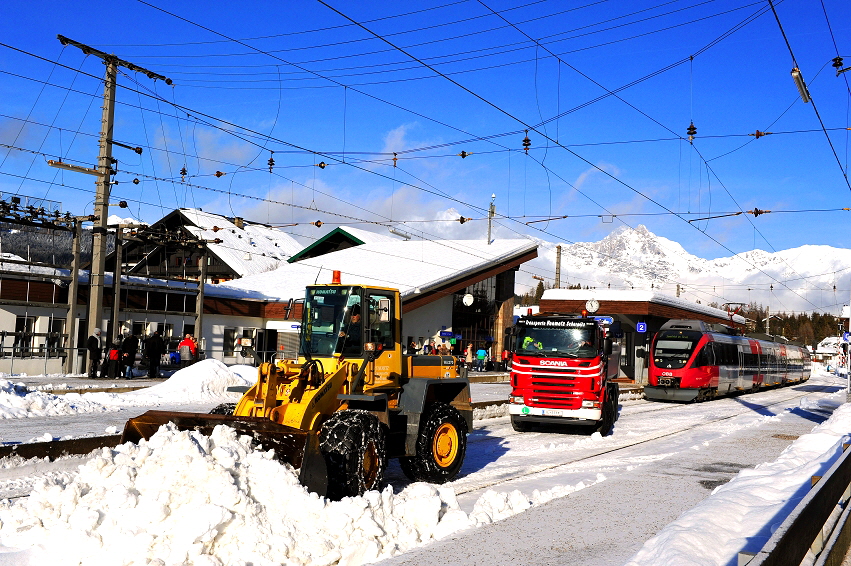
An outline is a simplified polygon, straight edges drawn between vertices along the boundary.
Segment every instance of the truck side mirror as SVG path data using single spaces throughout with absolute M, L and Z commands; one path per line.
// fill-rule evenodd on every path
M 613 347 L 613 343 L 612 338 L 608 337 L 604 339 L 604 354 L 608 356 L 612 354 Z

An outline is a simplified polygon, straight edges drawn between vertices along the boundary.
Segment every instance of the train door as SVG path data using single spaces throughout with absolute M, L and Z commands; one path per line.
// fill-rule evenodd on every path
M 736 382 L 735 388 L 741 390 L 752 386 L 749 384 L 745 385 L 744 356 L 744 345 L 739 342 L 736 346 L 736 366 L 735 370 Z

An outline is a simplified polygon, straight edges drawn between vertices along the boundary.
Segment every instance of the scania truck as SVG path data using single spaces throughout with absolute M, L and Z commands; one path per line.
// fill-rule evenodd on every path
M 602 322 L 596 318 L 556 314 L 522 316 L 510 331 L 510 345 L 511 357 L 509 411 L 513 428 L 521 432 L 527 431 L 536 425 L 584 425 L 605 436 L 610 432 L 618 415 L 618 384 L 612 380 L 617 377 L 619 356 L 613 353 L 613 342 L 611 336 L 607 336 Z

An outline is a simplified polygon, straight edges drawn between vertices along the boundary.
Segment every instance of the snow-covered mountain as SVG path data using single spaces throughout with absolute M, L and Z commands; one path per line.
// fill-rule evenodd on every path
M 681 296 L 704 303 L 755 302 L 770 306 L 773 311 L 803 311 L 822 310 L 838 314 L 842 304 L 848 304 L 851 285 L 851 250 L 826 246 L 804 246 L 772 253 L 757 249 L 733 256 L 707 260 L 691 254 L 676 242 L 652 233 L 642 224 L 636 228 L 620 227 L 598 242 L 579 243 L 562 246 L 561 285 L 576 284 L 600 288 L 608 287 L 615 288 L 658 289 L 675 294 L 679 283 Z M 539 258 L 524 269 L 546 277 L 551 282 L 555 271 L 556 243 L 540 241 Z M 522 271 L 518 276 L 519 283 L 533 284 L 533 280 L 525 281 Z

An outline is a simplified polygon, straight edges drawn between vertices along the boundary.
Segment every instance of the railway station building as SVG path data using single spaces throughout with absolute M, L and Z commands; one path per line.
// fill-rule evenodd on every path
M 622 333 L 620 340 L 620 378 L 640 384 L 647 383 L 647 355 L 652 337 L 667 320 L 678 319 L 700 320 L 708 323 L 725 325 L 743 330 L 746 322 L 743 316 L 730 314 L 724 310 L 696 303 L 674 296 L 651 290 L 573 289 L 549 289 L 544 291 L 539 306 L 540 313 L 558 313 L 579 315 L 588 310 L 586 303 L 593 298 L 599 305 L 597 311 L 587 315 L 603 317 L 606 322 L 620 321 Z

